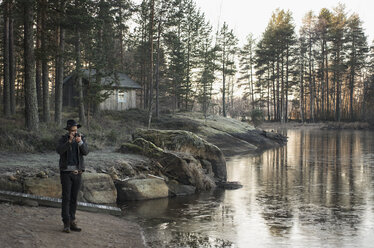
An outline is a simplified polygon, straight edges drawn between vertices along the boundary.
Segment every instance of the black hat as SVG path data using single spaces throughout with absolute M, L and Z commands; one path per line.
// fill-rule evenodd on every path
M 71 127 L 76 126 L 78 127 L 76 128 L 80 128 L 82 126 L 75 121 L 76 120 L 71 119 L 69 120 L 67 120 L 67 124 L 65 128 L 63 129 L 69 130 Z

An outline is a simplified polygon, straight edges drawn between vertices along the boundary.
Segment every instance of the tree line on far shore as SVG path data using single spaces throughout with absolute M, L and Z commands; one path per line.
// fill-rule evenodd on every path
M 2 74 L 0 92 L 4 116 L 9 117 L 20 111 L 24 111 L 26 128 L 38 131 L 39 121 L 52 122 L 61 126 L 63 79 L 76 71 L 76 87 L 79 92 L 79 103 L 77 110 L 81 122 L 85 123 L 90 114 L 97 115 L 100 110 L 90 107 L 106 99 L 100 78 L 123 71 L 143 87 L 139 92 L 139 107 L 148 111 L 150 124 L 153 116 L 157 119 L 162 111 L 200 111 L 205 114 L 216 113 L 224 116 L 239 117 L 260 115 L 269 120 L 286 122 L 290 119 L 313 122 L 326 120 L 341 121 L 373 120 L 374 92 L 374 50 L 368 43 L 359 14 L 348 14 L 344 6 L 340 4 L 331 10 L 324 8 L 318 13 L 309 12 L 305 14 L 302 27 L 296 32 L 292 12 L 279 9 L 274 11 L 261 37 L 255 38 L 250 33 L 243 47 L 238 47 L 238 40 L 233 31 L 225 22 L 215 30 L 193 0 L 144 0 L 137 4 L 130 0 L 2 0 L 0 26 L 3 34 L 0 42 Z M 82 83 L 82 68 L 96 69 L 95 80 L 87 85 Z M 234 93 L 239 90 L 243 93 L 240 97 Z

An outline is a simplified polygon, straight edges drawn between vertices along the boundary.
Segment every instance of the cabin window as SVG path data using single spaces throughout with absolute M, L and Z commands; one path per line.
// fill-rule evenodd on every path
M 118 92 L 118 102 L 120 103 L 124 103 L 125 101 L 125 92 Z

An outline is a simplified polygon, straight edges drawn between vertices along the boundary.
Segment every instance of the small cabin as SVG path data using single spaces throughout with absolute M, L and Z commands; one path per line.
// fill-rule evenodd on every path
M 108 76 L 101 76 L 101 86 L 109 86 L 110 90 L 110 94 L 108 98 L 104 101 L 100 103 L 99 108 L 101 110 L 114 110 L 121 111 L 137 107 L 137 90 L 141 89 L 141 86 L 125 74 L 123 73 L 117 72 L 112 75 Z M 63 106 L 68 107 L 74 107 L 78 106 L 79 101 L 78 94 L 78 86 L 76 82 L 76 73 L 73 73 L 65 78 L 63 82 Z M 84 90 L 84 98 L 86 95 L 86 89 L 90 82 L 96 80 L 96 70 L 92 69 L 82 69 L 82 83 Z

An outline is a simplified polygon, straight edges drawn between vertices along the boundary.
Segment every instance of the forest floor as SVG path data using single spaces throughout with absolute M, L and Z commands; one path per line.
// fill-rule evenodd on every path
M 15 205 L 7 203 L 0 203 L 0 214 L 0 237 L 1 247 L 14 248 L 39 248 L 78 247 L 86 248 L 97 247 L 145 247 L 145 242 L 142 230 L 137 224 L 128 221 L 122 218 L 106 214 L 81 211 L 77 210 L 77 217 L 78 225 L 82 228 L 81 232 L 62 233 L 63 226 L 60 215 L 60 209 L 56 208 L 40 207 L 31 207 Z
M 153 118 L 151 128 L 157 129 L 180 130 L 189 131 L 218 146 L 226 154 L 230 154 L 234 151 L 246 152 L 247 151 L 273 147 L 277 145 L 283 145 L 284 141 L 281 136 L 267 135 L 247 122 L 242 122 L 238 120 L 219 116 L 208 116 L 206 119 L 201 113 L 193 112 L 179 112 L 174 114 L 164 114 L 157 118 Z M 38 132 L 30 132 L 25 129 L 23 117 L 20 113 L 17 117 L 5 118 L 0 116 L 0 151 L 16 153 L 40 153 L 51 152 L 55 150 L 56 143 L 61 136 L 67 132 L 63 128 L 67 119 L 79 119 L 74 112 L 64 112 L 63 117 L 63 124 L 59 126 L 52 123 L 40 123 L 40 127 Z M 131 142 L 133 133 L 139 128 L 147 128 L 148 120 L 148 116 L 147 111 L 136 109 L 125 111 L 103 111 L 99 116 L 90 119 L 89 125 L 84 125 L 79 130 L 85 137 L 90 146 L 90 151 L 102 150 L 108 147 L 117 147 L 126 142 Z

